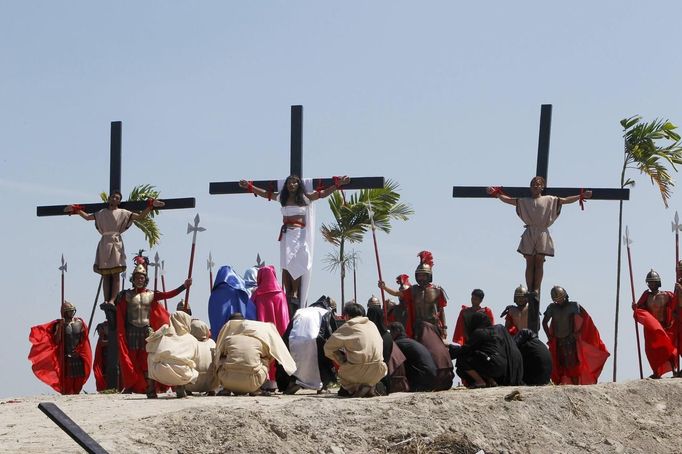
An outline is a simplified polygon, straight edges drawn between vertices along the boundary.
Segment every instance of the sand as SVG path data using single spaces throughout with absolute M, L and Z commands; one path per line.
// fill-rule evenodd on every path
M 80 452 L 80 448 L 36 407 L 41 402 L 54 402 L 110 453 L 188 453 L 192 452 L 281 453 L 478 453 L 629 453 L 633 452 L 682 453 L 682 379 L 645 380 L 589 386 L 504 387 L 476 390 L 457 389 L 435 393 L 400 393 L 378 398 L 346 399 L 306 392 L 292 396 L 276 395 L 268 397 L 193 397 L 178 400 L 171 394 L 163 395 L 157 400 L 147 400 L 145 396 L 112 394 L 67 396 L 48 395 L 4 400 L 0 402 L 0 453 Z

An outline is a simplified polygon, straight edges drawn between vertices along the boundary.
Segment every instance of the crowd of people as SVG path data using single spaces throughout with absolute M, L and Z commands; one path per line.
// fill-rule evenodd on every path
M 152 199 L 140 214 L 118 208 L 120 192 L 111 193 L 108 207 L 94 214 L 85 213 L 79 205 L 68 207 L 67 212 L 95 221 L 102 238 L 98 246 L 94 269 L 104 281 L 106 321 L 95 328 L 99 336 L 93 361 L 87 326 L 71 303 L 63 301 L 61 319 L 31 328 L 29 358 L 36 376 L 61 394 L 78 394 L 93 370 L 98 390 L 116 389 L 124 393 L 144 393 L 151 399 L 171 387 L 180 398 L 192 393 L 231 395 L 281 393 L 294 394 L 304 388 L 327 394 L 332 383 L 339 383 L 338 396 L 368 397 L 396 392 L 442 391 L 452 388 L 456 373 L 466 387 L 562 384 L 584 385 L 596 383 L 609 354 L 586 308 L 571 300 L 565 288 L 554 286 L 541 323 L 539 316 L 539 297 L 545 257 L 553 255 L 553 243 L 547 229 L 559 215 L 562 205 L 590 198 L 591 191 L 564 198 L 542 195 L 545 183 L 541 177 L 532 178 L 530 198 L 510 198 L 499 188 L 489 188 L 490 195 L 514 206 L 527 227 L 518 250 L 526 259 L 526 285 L 514 289 L 513 303 L 501 313 L 505 324 L 496 324 L 492 309 L 483 306 L 484 290 L 473 289 L 470 306 L 462 305 L 450 342 L 446 322 L 447 293 L 433 281 L 433 254 L 421 251 L 413 285 L 405 273 L 396 278 L 397 290 L 380 281 L 378 287 L 399 301 L 370 299 L 366 308 L 354 301 L 344 304 L 338 316 L 335 302 L 325 295 L 306 307 L 307 277 L 312 263 L 312 243 L 307 240 L 313 224 L 310 202 L 327 196 L 351 180 L 347 177 L 337 177 L 333 186 L 306 192 L 305 182 L 292 175 L 285 180 L 280 192 L 264 190 L 243 179 L 239 186 L 259 197 L 280 200 L 284 222 L 280 230 L 282 289 L 274 267 L 260 264 L 240 276 L 229 265 L 219 268 L 208 303 L 209 324 L 192 317 L 191 309 L 185 302 L 171 315 L 159 301 L 173 298 L 193 284 L 190 278 L 173 291 L 161 292 L 148 289 L 148 258 L 135 256 L 130 289 L 119 291 L 118 275 L 127 268 L 121 235 L 135 219 L 142 218 L 164 203 Z M 679 377 L 679 357 L 682 329 L 679 319 L 682 302 L 682 286 L 678 281 L 673 292 L 660 291 L 661 277 L 652 269 L 646 277 L 648 289 L 632 307 L 635 320 L 643 325 L 645 349 L 655 379 L 669 372 Z M 537 337 L 541 326 L 548 340 L 547 346 Z M 677 273 L 682 276 L 682 260 Z

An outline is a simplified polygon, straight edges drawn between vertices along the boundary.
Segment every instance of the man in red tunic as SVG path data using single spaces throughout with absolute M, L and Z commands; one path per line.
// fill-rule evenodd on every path
M 157 330 L 164 324 L 169 324 L 169 314 L 159 301 L 175 297 L 191 285 L 192 280 L 188 279 L 179 287 L 168 292 L 150 291 L 146 287 L 149 281 L 146 267 L 147 259 L 138 255 L 135 259 L 136 266 L 131 278 L 134 288 L 122 292 L 116 305 L 117 323 L 117 333 L 119 349 L 119 358 L 121 374 L 123 381 L 124 393 L 146 393 L 148 398 L 157 398 L 155 382 L 148 378 L 147 372 L 148 368 L 147 362 L 146 339 L 151 333 Z
M 600 337 L 599 333 L 587 311 L 575 301 L 569 301 L 567 293 L 562 287 L 556 286 L 551 289 L 551 297 L 553 301 L 546 309 L 542 323 L 543 328 L 548 338 L 549 349 L 552 357 L 552 381 L 556 384 L 572 384 L 577 385 L 596 384 L 605 362 L 610 355 Z
M 653 372 L 650 378 L 659 378 L 666 373 L 674 370 L 677 364 L 676 331 L 677 327 L 675 317 L 676 313 L 677 299 L 673 293 L 668 291 L 660 291 L 661 283 L 660 275 L 652 269 L 646 276 L 646 281 L 648 288 L 642 295 L 636 304 L 632 305 L 635 320 L 643 326 L 645 347 L 646 354 Z
M 401 292 L 388 288 L 383 281 L 378 282 L 379 288 L 383 288 L 386 292 L 394 296 L 399 296 L 407 308 L 405 329 L 408 337 L 413 338 L 420 337 L 423 322 L 430 323 L 436 327 L 442 340 L 447 338 L 447 330 L 444 309 L 447 304 L 447 298 L 444 290 L 439 286 L 432 284 L 432 275 L 433 257 L 429 251 L 421 251 L 418 255 L 421 261 L 415 272 L 415 277 L 417 284 L 411 286 Z
M 80 317 L 75 317 L 76 309 L 74 305 L 65 301 L 61 307 L 62 318 L 45 324 L 31 327 L 29 339 L 32 345 L 28 358 L 32 363 L 33 372 L 39 379 L 61 394 L 79 394 L 91 371 L 92 361 L 92 354 L 88 336 L 88 329 L 86 324 Z
M 467 326 L 472 314 L 476 312 L 482 312 L 490 319 L 491 325 L 495 325 L 494 316 L 490 308 L 481 306 L 484 296 L 483 290 L 479 289 L 474 289 L 471 294 L 471 307 L 463 305 L 460 312 L 457 320 L 452 341 L 460 345 L 464 345 L 468 337 L 465 328 Z

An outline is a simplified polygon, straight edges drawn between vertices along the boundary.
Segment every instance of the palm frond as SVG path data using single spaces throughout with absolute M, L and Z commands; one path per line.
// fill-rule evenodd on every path
M 677 172 L 677 165 L 682 164 L 682 145 L 680 145 L 680 135 L 676 132 L 677 126 L 667 120 L 657 119 L 648 123 L 641 122 L 641 117 L 634 116 L 620 121 L 623 131 L 625 156 L 622 177 L 622 187 L 634 186 L 634 180 L 629 178 L 625 180 L 624 171 L 629 168 L 635 168 L 649 177 L 652 183 L 658 187 L 666 209 L 674 187 L 674 181 L 669 171 Z M 673 142 L 666 146 L 659 146 L 660 141 Z M 670 171 L 666 165 L 670 167 Z

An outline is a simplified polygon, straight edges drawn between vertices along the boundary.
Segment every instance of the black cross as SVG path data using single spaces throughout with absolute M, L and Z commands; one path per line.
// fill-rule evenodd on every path
M 302 141 L 303 107 L 299 105 L 291 106 L 291 125 L 290 174 L 303 178 L 303 173 L 302 166 L 303 162 L 302 149 Z M 384 188 L 384 177 L 351 177 L 350 182 L 342 187 L 345 189 L 361 189 Z M 209 183 L 209 193 L 214 195 L 221 194 L 229 194 L 248 193 L 248 188 L 240 188 L 238 180 L 230 182 L 215 182 Z M 277 180 L 261 180 L 259 181 L 253 181 L 253 185 L 274 192 L 278 191 L 278 185 Z M 333 178 L 315 178 L 314 183 L 315 187 L 328 187 L 334 184 Z
M 541 105 L 541 112 L 536 174 L 532 176 L 542 176 L 547 184 L 551 120 L 552 105 Z M 605 188 L 589 188 L 592 192 L 592 200 L 629 200 L 629 189 Z M 453 186 L 453 198 L 491 198 L 487 191 L 487 186 Z M 539 312 L 539 295 L 529 299 L 529 317 L 528 322 L 529 328 L 537 333 L 540 327 Z M 558 188 L 546 187 L 543 194 L 564 197 L 580 194 L 581 188 Z M 504 193 L 513 198 L 531 197 L 530 185 L 523 187 L 503 187 Z
M 110 162 L 109 196 L 115 191 L 120 191 L 121 185 L 121 162 L 122 124 L 119 120 L 111 123 Z M 118 388 L 118 345 L 115 318 L 108 323 L 107 370 L 106 378 L 108 388 Z M 155 209 L 163 210 L 170 209 L 195 208 L 195 198 L 164 199 L 164 207 Z M 37 216 L 48 216 L 67 215 L 64 210 L 68 205 L 55 205 L 51 206 L 37 206 Z M 121 202 L 119 206 L 132 211 L 143 211 L 147 206 L 147 201 L 136 201 L 134 202 Z M 91 203 L 82 205 L 82 210 L 88 213 L 92 213 L 108 207 L 108 203 Z
M 122 123 L 119 121 L 111 122 L 110 168 L 109 196 L 112 192 L 121 190 L 121 149 Z M 167 199 L 163 198 L 165 206 L 161 208 L 155 208 L 155 210 L 161 210 L 191 208 L 195 208 L 195 198 L 181 198 Z M 46 216 L 68 215 L 64 210 L 68 205 L 54 205 L 50 206 L 37 206 L 37 216 L 41 217 Z M 140 201 L 130 202 L 122 201 L 119 206 L 130 211 L 143 211 L 147 206 L 147 201 Z M 104 202 L 96 203 L 81 204 L 82 210 L 88 213 L 92 213 L 108 207 L 108 203 Z
M 566 197 L 579 194 L 581 189 L 579 188 L 566 188 L 548 187 L 548 167 L 551 121 L 552 105 L 541 105 L 541 112 L 539 138 L 536 173 L 530 177 L 541 176 L 545 179 L 546 187 L 543 194 L 561 197 Z M 605 188 L 589 188 L 592 192 L 592 200 L 629 200 L 629 189 Z M 453 186 L 453 198 L 491 198 L 487 191 L 488 186 Z M 530 185 L 523 187 L 503 187 L 503 191 L 508 195 L 515 198 L 531 196 Z

